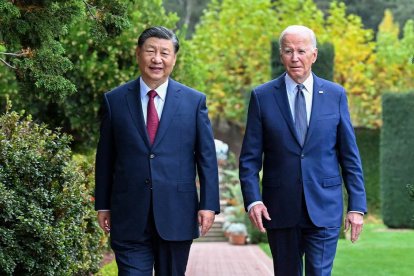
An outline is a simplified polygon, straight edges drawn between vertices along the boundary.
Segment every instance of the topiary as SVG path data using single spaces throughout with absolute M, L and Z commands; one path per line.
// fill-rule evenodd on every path
M 99 230 L 96 222 L 88 176 L 78 162 L 72 160 L 69 144 L 71 139 L 68 135 L 63 134 L 58 131 L 51 131 L 44 125 L 40 125 L 32 121 L 30 116 L 24 118 L 23 114 L 8 111 L 0 117 L 0 275 L 86 275 L 98 271 L 101 257 L 102 239 L 102 231 Z

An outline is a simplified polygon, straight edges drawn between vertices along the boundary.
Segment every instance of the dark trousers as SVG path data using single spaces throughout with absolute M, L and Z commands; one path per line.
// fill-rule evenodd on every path
M 162 239 L 159 235 L 156 229 L 152 209 L 150 213 L 147 226 L 143 238 L 138 241 L 125 241 L 111 240 L 111 246 L 114 252 L 118 268 L 118 276 L 153 276 L 153 268 L 156 276 L 184 276 L 191 246 L 193 240 L 185 241 L 167 241 Z
M 301 276 L 303 273 L 303 257 L 305 260 L 305 275 L 310 276 L 330 276 L 336 251 L 340 228 L 338 227 L 328 228 L 315 226 L 310 219 L 305 204 L 303 204 L 301 221 L 295 227 L 278 229 L 267 229 L 267 235 L 273 258 L 274 272 L 276 276 Z

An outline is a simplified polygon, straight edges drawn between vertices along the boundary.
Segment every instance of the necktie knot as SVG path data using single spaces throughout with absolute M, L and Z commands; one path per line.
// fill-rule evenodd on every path
M 303 89 L 305 88 L 303 84 L 298 84 L 297 87 L 297 93 L 295 99 L 295 126 L 296 130 L 301 146 L 305 145 L 304 144 L 305 139 L 307 131 L 307 116 L 305 98 L 303 93 Z
M 306 87 L 302 84 L 298 84 L 297 87 L 297 92 L 301 92 L 302 91 L 303 93 L 303 89 Z
M 155 90 L 151 90 L 148 92 L 148 96 L 153 99 L 158 95 L 156 91 Z

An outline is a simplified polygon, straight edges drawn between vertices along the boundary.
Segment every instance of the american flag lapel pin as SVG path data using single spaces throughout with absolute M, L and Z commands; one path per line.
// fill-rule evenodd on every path
M 321 90 L 317 92 L 320 94 L 323 94 L 325 92 Z

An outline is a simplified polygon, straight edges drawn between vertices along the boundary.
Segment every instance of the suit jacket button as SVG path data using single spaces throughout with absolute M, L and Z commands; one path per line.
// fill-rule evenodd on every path
M 146 179 L 145 182 L 146 184 L 150 184 L 152 182 L 148 179 Z
M 301 154 L 301 159 L 304 159 L 305 157 L 305 155 L 303 154 Z
M 150 154 L 149 157 L 151 159 L 155 158 L 155 154 Z

